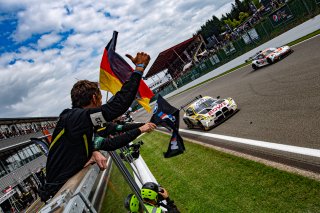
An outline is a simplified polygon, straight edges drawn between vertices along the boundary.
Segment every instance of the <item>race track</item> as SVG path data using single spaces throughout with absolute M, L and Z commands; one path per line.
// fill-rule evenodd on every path
M 314 38 L 293 47 L 294 53 L 275 64 L 254 71 L 250 65 L 193 89 L 168 99 L 169 103 L 178 108 L 199 94 L 212 96 L 231 97 L 236 101 L 240 109 L 238 113 L 222 124 L 207 132 L 216 134 L 256 140 L 288 145 L 310 148 L 320 150 L 320 35 Z M 197 135 L 186 133 L 182 133 L 183 136 L 203 142 L 228 148 L 277 161 L 320 173 L 320 158 L 287 152 L 273 150 L 266 148 L 253 147 L 248 145 L 241 145 Z M 134 114 L 135 121 L 140 121 L 144 122 L 150 119 L 151 115 L 142 111 Z M 187 129 L 181 118 L 180 120 L 180 129 Z M 191 130 L 200 132 L 203 130 L 197 129 Z M 180 114 L 182 119 L 183 111 Z

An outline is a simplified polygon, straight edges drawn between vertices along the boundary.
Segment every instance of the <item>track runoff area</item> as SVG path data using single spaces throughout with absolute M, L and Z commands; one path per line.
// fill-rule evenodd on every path
M 239 106 L 240 111 L 220 125 L 208 131 L 204 131 L 200 129 L 188 129 L 182 120 L 183 109 L 180 113 L 180 132 L 184 139 L 189 139 L 205 145 L 220 147 L 274 162 L 308 171 L 320 176 L 320 103 L 320 36 L 316 36 L 291 47 L 295 52 L 276 63 L 254 71 L 249 65 L 233 72 L 168 99 L 167 100 L 170 104 L 178 108 L 200 94 L 214 97 L 221 96 L 221 98 L 232 97 Z M 134 120 L 144 122 L 149 120 L 151 115 L 141 111 L 134 114 Z

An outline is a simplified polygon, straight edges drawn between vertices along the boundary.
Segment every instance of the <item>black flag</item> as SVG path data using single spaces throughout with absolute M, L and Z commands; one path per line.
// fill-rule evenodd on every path
M 182 137 L 179 134 L 179 110 L 172 106 L 160 95 L 158 95 L 158 98 L 153 111 L 153 115 L 150 121 L 158 125 L 161 125 L 166 128 L 172 131 L 172 137 L 171 137 L 167 152 L 163 154 L 166 159 L 167 158 L 175 156 L 183 153 L 185 149 Z

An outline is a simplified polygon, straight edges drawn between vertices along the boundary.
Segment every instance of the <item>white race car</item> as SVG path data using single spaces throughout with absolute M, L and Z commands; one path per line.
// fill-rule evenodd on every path
M 254 58 L 252 62 L 252 68 L 255 70 L 263 66 L 274 63 L 275 62 L 280 60 L 287 55 L 293 52 L 293 50 L 288 46 L 282 46 L 284 47 L 274 48 L 269 48 L 262 51 L 256 56 Z
M 231 98 L 220 99 L 220 97 L 214 98 L 207 96 L 202 97 L 201 95 L 195 98 L 185 111 L 183 118 L 183 120 L 189 129 L 190 128 L 199 127 L 204 130 L 208 130 L 211 128 L 216 126 L 224 121 L 230 117 L 239 110 L 237 105 L 233 99 Z M 185 109 L 183 108 L 189 104 L 181 107 L 181 108 Z

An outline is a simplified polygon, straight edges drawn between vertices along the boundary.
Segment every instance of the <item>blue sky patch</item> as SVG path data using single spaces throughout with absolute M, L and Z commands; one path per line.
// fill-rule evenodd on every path
M 105 12 L 103 13 L 105 17 L 112 19 L 118 19 L 121 17 L 117 16 L 114 16 L 110 14 L 112 13 L 108 12 Z
M 16 30 L 18 23 L 18 21 L 16 17 L 15 16 L 11 16 L 8 14 L 1 14 L 1 18 L 0 27 L 1 31 L 0 32 L 0 55 L 5 52 L 10 52 L 15 50 L 16 49 L 16 45 L 14 45 L 14 42 L 12 37 L 12 33 Z

